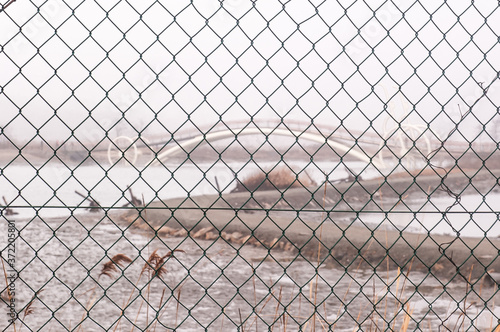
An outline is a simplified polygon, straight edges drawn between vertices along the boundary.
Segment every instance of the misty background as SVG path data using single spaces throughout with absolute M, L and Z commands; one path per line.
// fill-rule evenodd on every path
M 461 142 L 492 142 L 500 136 L 496 119 L 500 102 L 500 80 L 494 80 L 500 70 L 500 12 L 498 2 L 493 0 L 440 2 L 432 1 L 283 1 L 217 0 L 189 1 L 32 1 L 18 0 L 0 14 L 0 111 L 1 141 L 12 140 L 19 146 L 42 139 L 52 145 L 75 141 L 90 146 L 106 137 L 125 135 L 167 140 L 182 130 L 202 131 L 219 123 L 262 121 L 311 123 L 350 131 L 355 138 L 367 132 L 381 136 L 405 123 L 422 126 L 424 133 L 432 139 L 443 138 L 483 93 L 482 87 L 489 87 L 487 97 L 480 100 L 451 139 Z

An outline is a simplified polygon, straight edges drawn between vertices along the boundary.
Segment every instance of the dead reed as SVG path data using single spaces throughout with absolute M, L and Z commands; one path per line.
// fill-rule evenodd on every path
M 39 296 L 43 291 L 43 289 L 41 289 L 36 292 L 35 293 L 23 311 L 23 316 L 22 321 L 24 322 L 27 316 L 28 316 L 34 313 L 35 311 L 33 307 L 33 305 L 35 302 L 35 300 L 39 298 Z M 22 324 L 18 331 L 20 332 L 21 331 L 24 324 Z
M 346 330 L 346 323 L 342 323 L 342 327 L 338 326 L 342 318 L 339 310 L 336 315 L 329 315 L 338 308 L 329 307 L 323 302 L 322 306 L 325 311 L 320 313 L 321 308 L 317 305 L 319 288 L 317 280 L 311 280 L 308 289 L 308 295 L 303 294 L 303 290 L 287 289 L 280 285 L 273 287 L 264 299 L 258 302 L 257 297 L 258 290 L 255 284 L 255 271 L 254 269 L 253 283 L 254 295 L 253 314 L 247 317 L 239 310 L 241 330 L 246 331 L 272 330 L 277 331 L 334 331 L 338 329 Z M 123 331 L 127 328 L 119 323 L 123 317 L 134 326 L 139 326 L 138 321 L 145 310 L 154 310 L 154 317 L 149 323 L 147 320 L 150 315 L 146 312 L 146 331 L 154 332 L 158 328 L 165 329 L 161 322 L 169 301 L 177 302 L 177 308 L 175 316 L 171 315 L 168 320 L 173 326 L 177 326 L 179 307 L 181 303 L 181 286 L 176 290 L 177 295 L 170 298 L 166 295 L 167 290 L 166 286 L 160 291 L 161 296 L 158 302 L 152 301 L 149 297 L 152 291 L 150 287 L 153 279 L 164 279 L 168 272 L 167 266 L 168 258 L 178 252 L 184 251 L 176 249 L 160 255 L 159 250 L 154 250 L 137 270 L 138 278 L 128 297 L 123 303 L 118 321 L 108 330 Z M 410 330 L 415 319 L 413 316 L 415 307 L 405 297 L 405 290 L 411 268 L 404 274 L 399 268 L 395 277 L 387 277 L 386 286 L 377 293 L 373 284 L 373 297 L 359 311 L 358 315 L 347 315 L 354 318 L 354 330 L 360 329 L 373 331 L 396 330 L 405 332 Z M 96 285 L 103 278 L 117 279 L 123 276 L 123 271 L 136 261 L 124 254 L 117 254 L 104 263 L 96 281 Z M 444 322 L 448 331 L 461 331 L 467 329 L 464 321 L 473 304 L 466 296 L 462 303 L 461 314 L 455 319 Z M 134 318 L 125 314 L 133 296 L 141 288 L 143 296 L 137 298 L 141 301 Z M 36 313 L 35 301 L 43 291 L 39 290 L 24 308 L 23 322 L 28 316 Z M 341 305 L 351 302 L 347 298 L 351 285 L 345 291 L 344 297 L 340 294 Z M 87 310 L 95 300 L 94 287 L 87 302 Z M 491 330 L 500 332 L 500 328 L 491 321 Z M 308 305 L 306 312 L 300 305 L 303 298 Z M 389 310 L 388 303 L 388 297 L 393 297 L 394 303 Z M 222 318 L 220 331 L 228 330 Z M 84 330 L 83 323 L 85 317 L 83 317 L 77 330 Z M 138 283 L 142 280 L 145 287 L 140 288 Z M 357 269 L 351 280 L 357 279 Z M 433 331 L 432 325 L 429 319 L 429 331 Z M 15 332 L 21 331 L 22 327 L 18 327 Z M 224 307 L 223 319 L 226 314 Z M 296 303 L 292 309 L 292 302 Z M 435 330 L 440 329 L 434 325 Z M 365 299 L 369 298 L 365 293 Z M 297 312 L 297 301 L 299 308 Z
M 43 289 L 38 289 L 22 311 L 21 326 L 16 330 L 16 324 L 17 318 L 12 322 L 13 332 L 20 332 L 23 328 L 26 317 L 32 315 L 35 311 L 33 306 L 35 302 L 35 300 L 39 298 L 39 296 L 43 291 Z M 2 300 L 6 302 L 11 303 L 15 301 L 14 294 L 12 294 L 9 285 L 6 268 L 5 269 L 4 259 L 0 259 L 2 262 L 2 267 L 5 280 L 6 288 L 5 292 L 2 296 Z
M 171 256 L 176 252 L 184 252 L 183 250 L 177 249 L 168 252 L 164 255 L 159 255 L 156 248 L 143 265 L 139 273 L 139 275 L 130 292 L 127 299 L 122 304 L 119 317 L 114 325 L 113 331 L 118 331 L 122 319 L 125 315 L 125 311 L 132 301 L 135 292 L 139 290 L 139 283 L 145 279 L 146 291 L 144 296 L 140 297 L 141 301 L 133 322 L 133 326 L 135 326 L 142 312 L 143 305 L 147 300 L 146 311 L 146 320 L 149 316 L 149 310 L 151 306 L 150 298 L 151 288 L 150 288 L 152 281 L 156 278 L 161 279 L 165 277 L 168 271 L 166 267 L 166 259 Z M 82 331 L 84 320 L 96 300 L 96 288 L 101 287 L 99 283 L 102 277 L 105 277 L 116 280 L 123 276 L 123 271 L 136 261 L 124 254 L 120 253 L 111 257 L 109 261 L 103 264 L 101 271 L 98 275 L 95 285 L 91 290 L 87 300 L 85 312 L 83 314 L 77 331 Z M 156 309 L 157 313 L 155 320 L 147 331 L 155 331 L 158 321 L 162 316 L 161 308 L 165 309 L 164 294 L 165 296 L 166 286 L 162 290 L 160 301 Z M 130 322 L 130 317 L 126 319 Z M 180 290 L 178 296 L 180 299 Z M 149 325 L 147 321 L 145 325 Z
M 136 282 L 130 293 L 128 298 L 121 308 L 121 314 L 115 325 L 113 332 L 117 330 L 124 315 L 125 308 L 127 308 L 131 302 L 132 298 L 138 287 L 139 283 L 143 277 L 146 277 L 146 299 L 141 296 L 141 302 L 134 321 L 134 325 L 136 324 L 142 309 L 143 304 L 147 300 L 149 301 L 151 290 L 150 286 L 154 278 L 162 279 L 166 275 L 167 271 L 165 264 L 165 258 L 172 256 L 176 252 L 184 252 L 183 250 L 177 249 L 173 250 L 162 256 L 158 254 L 158 249 L 155 249 L 143 266 Z M 158 311 L 160 310 L 163 300 L 163 294 L 162 297 Z M 148 312 L 146 312 L 146 318 L 149 318 Z M 147 310 L 149 310 L 150 306 L 146 305 Z M 164 294 L 166 286 L 161 293 Z M 158 314 L 155 319 L 158 320 Z M 156 327 L 156 320 L 154 324 Z
M 123 268 L 124 266 L 123 262 L 124 263 L 131 263 L 132 261 L 129 257 L 123 254 L 118 254 L 114 256 L 108 262 L 104 264 L 100 274 L 99 273 L 98 279 L 102 276 L 106 276 L 110 278 L 112 278 L 114 273 L 119 271 L 117 267 Z

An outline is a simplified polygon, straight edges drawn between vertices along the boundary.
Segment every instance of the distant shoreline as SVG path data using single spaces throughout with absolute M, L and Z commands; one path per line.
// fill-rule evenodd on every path
M 154 227 L 157 236 L 187 236 L 187 232 L 192 235 L 201 230 L 207 232 L 210 228 L 211 236 L 225 236 L 227 241 L 231 240 L 230 234 L 235 233 L 249 244 L 267 247 L 271 250 L 290 250 L 301 256 L 314 261 L 318 260 L 318 248 L 320 248 L 320 259 L 331 266 L 356 268 L 358 261 L 363 268 L 386 267 L 417 270 L 448 278 L 456 278 L 458 271 L 464 275 L 471 274 L 476 277 L 481 277 L 485 272 L 484 266 L 489 270 L 500 271 L 500 260 L 496 259 L 500 242 L 499 238 L 477 238 L 462 236 L 458 238 L 447 235 L 433 235 L 377 228 L 373 230 L 364 224 L 335 221 L 338 214 L 332 213 L 329 219 L 323 215 L 322 222 L 312 221 L 307 217 L 297 216 L 293 209 L 287 207 L 295 204 L 294 208 L 303 209 L 302 215 L 313 217 L 314 211 L 321 211 L 309 202 L 313 201 L 321 203 L 324 192 L 319 190 L 312 194 L 309 190 L 299 188 L 287 190 L 284 196 L 276 191 L 248 193 L 227 194 L 222 196 L 215 195 L 173 199 L 155 203 L 142 210 L 140 217 L 134 210 L 117 214 L 117 218 L 139 229 L 151 232 Z M 362 201 L 357 205 L 363 205 L 363 197 L 369 197 L 372 190 L 390 195 L 389 187 L 380 187 L 376 180 L 362 183 L 340 183 L 335 190 L 348 192 L 350 197 L 345 197 L 348 201 L 359 197 Z M 423 176 L 414 186 L 432 185 L 434 190 L 439 183 L 439 176 Z M 409 184 L 408 179 L 389 179 L 391 188 L 405 191 Z M 453 174 L 448 177 L 454 186 L 461 186 L 469 180 L 461 174 Z M 329 189 L 326 196 L 335 199 L 333 192 Z M 477 176 L 478 182 L 484 174 Z
M 232 162 L 248 161 L 250 157 L 254 161 L 280 161 L 287 160 L 347 162 L 358 161 L 354 157 L 347 154 L 341 157 L 325 145 L 317 151 L 317 146 L 294 146 L 281 152 L 268 147 L 262 148 L 255 151 L 248 151 L 242 148 L 214 147 L 223 152 L 217 152 L 212 146 L 202 145 L 189 152 L 189 157 L 182 151 L 169 157 L 168 163 L 182 163 L 188 160 L 196 164 L 208 162 L 212 163 L 217 161 Z M 32 166 L 39 166 L 52 162 L 64 163 L 70 167 L 89 164 L 110 165 L 108 157 L 107 145 L 103 142 L 101 147 L 93 147 L 88 151 L 83 149 L 73 150 L 64 145 L 57 150 L 52 149 L 45 144 L 43 149 L 36 143 L 29 144 L 21 149 L 21 154 L 12 144 L 6 145 L 4 141 L 0 146 L 0 168 L 6 165 L 30 162 Z M 495 170 L 500 164 L 500 154 L 495 151 L 478 153 L 474 151 L 467 151 L 455 160 L 443 149 L 433 158 L 433 162 L 439 164 L 446 163 L 450 166 L 457 166 L 461 168 L 478 169 L 484 167 Z M 160 149 L 156 151 L 139 151 L 136 163 L 137 168 L 145 166 L 155 157 L 155 153 L 160 153 L 164 150 Z M 425 163 L 426 161 L 423 155 L 418 158 Z

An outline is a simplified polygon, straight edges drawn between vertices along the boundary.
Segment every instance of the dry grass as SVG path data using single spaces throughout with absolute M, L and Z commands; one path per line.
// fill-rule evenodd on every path
M 254 313 L 245 319 L 240 318 L 241 325 L 237 328 L 242 331 L 306 331 L 304 332 L 347 330 L 345 322 L 338 326 L 339 321 L 326 321 L 327 312 L 338 309 L 329 308 L 320 314 L 320 307 L 316 306 L 317 288 L 313 279 L 308 286 L 308 296 L 302 293 L 297 294 L 293 291 L 288 295 L 281 286 L 271 290 L 269 294 L 262 300 L 260 306 L 254 307 Z M 375 294 L 375 287 L 373 298 L 360 308 L 357 316 L 351 312 L 346 318 L 353 317 L 352 331 L 396 331 L 405 332 L 413 330 L 419 318 L 414 316 L 415 305 L 405 297 L 409 272 L 403 273 L 398 269 L 396 276 L 388 280 L 387 287 L 378 291 L 382 298 Z M 421 329 L 427 324 L 427 331 L 445 331 L 456 332 L 467 331 L 470 327 L 471 321 L 467 324 L 463 323 L 467 317 L 475 317 L 476 313 L 467 314 L 474 303 L 468 303 L 466 295 L 462 302 L 462 307 L 458 316 L 454 316 L 457 310 L 444 317 L 436 317 L 441 323 L 434 323 L 428 318 L 425 322 L 421 321 L 419 325 Z M 298 311 L 292 312 L 290 302 L 286 298 L 293 299 L 300 302 L 304 298 L 312 306 L 309 311 L 305 311 L 299 307 Z M 497 325 L 497 319 L 492 315 L 489 329 L 474 329 L 478 331 L 491 331 L 500 332 L 500 325 Z M 350 289 L 346 289 L 346 293 L 342 299 L 341 303 L 350 303 L 346 296 Z M 259 329 L 257 323 L 267 318 L 263 328 Z M 393 305 L 389 307 L 389 297 L 393 297 Z M 340 312 L 343 308 L 339 308 L 336 317 L 341 317 Z M 298 321 L 306 319 L 302 324 Z M 454 300 L 450 304 L 455 305 Z M 493 302 L 492 308 L 496 307 Z M 355 274 L 353 280 L 357 278 Z
M 7 273 L 5 266 L 3 257 L 0 259 L 2 263 L 2 265 L 6 289 L 2 295 L 2 300 L 6 301 L 7 303 L 11 303 L 11 302 L 13 299 L 13 294 L 12 294 L 10 289 L 9 284 Z M 14 332 L 16 332 L 16 322 L 15 320 L 12 324 Z
M 308 296 L 291 291 L 290 294 L 285 294 L 282 286 L 271 290 L 269 294 L 261 301 L 261 305 L 255 308 L 255 313 L 250 316 L 244 321 L 240 313 L 240 326 L 237 327 L 243 331 L 258 331 L 262 330 L 277 331 L 303 331 L 307 332 L 322 331 L 334 331 L 338 329 L 346 330 L 345 323 L 343 327 L 338 327 L 336 322 L 326 320 L 327 315 L 331 308 L 327 308 L 325 304 L 321 307 L 316 305 L 318 295 L 317 283 L 312 279 L 308 288 Z M 387 330 L 404 332 L 409 331 L 412 320 L 413 308 L 410 303 L 401 304 L 406 302 L 400 298 L 401 294 L 403 294 L 404 286 L 400 287 L 400 279 L 402 275 L 399 271 L 398 274 L 391 284 L 396 284 L 400 294 L 394 299 L 396 308 L 392 314 L 387 312 L 384 316 L 380 317 L 382 322 L 377 321 L 375 314 L 378 305 L 372 306 L 378 302 L 367 303 L 365 307 L 361 309 L 357 316 L 352 330 L 357 331 L 361 329 L 368 331 L 383 331 Z M 298 312 L 292 312 L 290 304 L 292 299 L 296 301 L 308 303 L 310 311 L 304 310 L 299 303 Z M 264 320 L 271 323 L 265 324 L 262 329 L 258 329 L 258 322 Z M 370 310 L 371 313 L 366 320 L 362 314 L 366 310 Z M 347 290 L 342 302 L 346 304 L 346 297 L 349 290 Z M 320 310 L 324 309 L 324 313 L 320 314 Z M 336 317 L 339 317 L 340 307 Z M 299 324 L 300 319 L 304 322 Z M 390 326 L 388 322 L 393 322 Z
M 12 326 L 14 332 L 20 332 L 24 326 L 23 322 L 27 316 L 32 315 L 35 311 L 33 306 L 36 300 L 43 291 L 43 289 L 39 289 L 33 296 L 26 306 L 22 312 L 22 317 L 20 329 L 16 329 L 16 320 L 13 321 Z M 2 262 L 2 267 L 5 280 L 6 288 L 5 292 L 2 296 L 2 299 L 7 302 L 12 303 L 16 300 L 10 289 L 8 280 L 7 273 L 4 262 L 4 259 L 0 259 Z M 5 298 L 3 297 L 5 293 Z
M 42 288 L 35 293 L 29 302 L 26 306 L 23 312 L 23 322 L 26 318 L 26 317 L 34 313 L 35 311 L 33 304 L 35 303 L 36 299 L 38 299 L 40 294 L 44 291 L 43 290 Z M 23 325 L 22 324 L 18 331 L 20 332 L 22 329 Z
M 150 308 L 153 304 L 149 301 L 151 290 L 150 286 L 154 278 L 162 279 L 167 275 L 166 258 L 170 257 L 176 252 L 184 252 L 183 250 L 177 249 L 168 252 L 164 255 L 159 255 L 156 248 L 143 265 L 128 297 L 123 303 L 120 311 L 121 313 L 114 325 L 113 332 L 119 329 L 122 318 L 125 317 L 125 310 L 130 304 L 134 295 L 139 288 L 138 285 L 142 279 L 147 285 L 145 295 L 141 297 L 141 301 L 133 322 L 135 326 L 142 312 L 143 305 L 147 300 L 146 311 L 146 317 L 148 317 Z M 90 291 L 86 304 L 86 309 L 82 316 L 77 331 L 83 331 L 83 323 L 88 313 L 96 302 L 96 290 L 103 287 L 100 284 L 101 277 L 105 277 L 116 280 L 122 277 L 125 269 L 130 268 L 128 267 L 136 261 L 124 254 L 120 253 L 111 257 L 109 261 L 103 264 L 101 271 L 98 276 L 96 283 Z M 152 327 L 145 331 L 156 331 L 157 321 L 163 316 L 162 309 L 166 309 L 164 298 L 166 286 L 162 290 L 160 301 L 155 310 L 157 311 L 155 322 L 151 324 L 145 324 Z M 179 289 L 177 298 L 180 298 L 180 289 Z M 130 320 L 129 316 L 126 320 Z
M 256 282 L 257 275 L 254 268 L 252 277 L 254 297 L 252 313 L 248 316 L 239 310 L 240 319 L 238 328 L 242 331 L 297 331 L 334 331 L 340 329 L 341 309 L 347 309 L 328 307 L 325 303 L 317 305 L 320 293 L 317 280 L 311 280 L 307 288 L 296 290 L 277 285 L 262 299 L 258 301 Z M 122 331 L 129 329 L 121 324 L 122 318 L 126 318 L 128 324 L 139 326 L 138 320 L 145 312 L 145 317 L 149 317 L 148 310 L 154 310 L 154 316 L 150 322 L 146 321 L 147 331 L 154 332 L 161 323 L 169 301 L 178 302 L 174 317 L 171 313 L 168 321 L 173 327 L 177 326 L 181 298 L 182 286 L 176 288 L 176 296 L 166 296 L 166 292 L 170 290 L 165 286 L 160 291 L 161 297 L 154 301 L 149 298 L 151 291 L 150 285 L 154 279 L 164 279 L 168 272 L 166 262 L 176 252 L 184 252 L 178 249 L 161 254 L 155 249 L 137 270 L 138 278 L 121 307 L 121 314 L 109 330 Z M 359 310 L 357 316 L 353 314 L 353 331 L 361 329 L 368 331 L 411 331 L 414 320 L 414 306 L 405 297 L 405 290 L 411 268 L 404 274 L 399 269 L 395 277 L 387 276 L 386 285 L 377 291 L 373 284 L 373 296 Z M 84 331 L 83 324 L 90 309 L 96 301 L 95 290 L 102 287 L 101 278 L 116 280 L 124 276 L 124 271 L 137 261 L 124 254 L 116 254 L 103 264 L 95 285 L 87 301 L 87 309 L 79 324 L 77 331 Z M 447 331 L 464 331 L 467 327 L 464 322 L 468 311 L 474 303 L 465 298 L 462 303 L 461 314 L 452 320 L 452 313 L 442 322 Z M 23 309 L 23 321 L 30 315 L 36 314 L 35 302 L 43 291 L 39 290 Z M 358 264 L 344 295 L 340 294 L 341 303 L 349 303 L 348 294 L 360 268 Z M 141 300 L 134 318 L 125 313 L 133 298 Z M 225 307 L 219 328 L 223 332 L 229 328 L 224 325 Z M 490 330 L 500 332 L 500 328 L 492 321 Z M 432 327 L 430 320 L 428 331 L 439 330 L 438 326 Z M 325 319 L 333 312 L 337 312 L 330 320 Z M 141 288 L 143 296 L 134 296 Z M 302 301 L 307 304 L 307 310 L 302 307 Z M 392 298 L 393 304 L 388 306 L 389 298 Z M 15 332 L 21 331 L 22 326 L 14 329 Z M 140 280 L 146 288 L 139 287 Z M 342 323 L 344 331 L 346 323 Z M 162 325 L 161 330 L 166 329 Z
M 319 273 L 309 284 L 309 295 L 306 299 L 308 303 L 312 304 L 311 308 L 312 312 L 303 313 L 301 309 L 303 294 L 296 296 L 292 290 L 290 295 L 290 299 L 294 298 L 294 301 L 299 301 L 299 306 L 298 313 L 294 314 L 290 312 L 290 304 L 283 304 L 283 288 L 280 286 L 278 291 L 272 290 L 268 296 L 264 299 L 263 304 L 257 312 L 257 300 L 255 282 L 255 270 L 253 270 L 254 299 L 255 305 L 253 318 L 249 317 L 243 325 L 240 311 L 240 327 L 242 331 L 248 331 L 253 327 L 258 331 L 258 318 L 267 315 L 273 311 L 275 312 L 271 319 L 273 323 L 264 327 L 271 331 L 279 331 L 296 330 L 297 328 L 301 331 L 335 331 L 337 322 L 329 322 L 324 318 L 328 316 L 328 309 L 323 301 L 323 306 L 324 312 L 322 316 L 319 312 L 321 308 L 318 304 L 318 285 Z M 384 317 L 380 317 L 383 325 L 379 327 L 376 303 L 380 303 L 375 293 L 375 285 L 373 286 L 374 290 L 374 296 L 371 304 L 373 309 L 369 317 L 369 324 L 363 324 L 360 320 L 363 317 L 362 312 L 367 310 L 368 303 L 362 308 L 358 314 L 357 319 L 358 325 L 352 330 L 355 331 L 363 325 L 370 331 L 382 331 L 389 327 L 388 322 L 392 321 L 392 326 L 389 328 L 394 331 L 398 322 L 400 322 L 400 331 L 408 331 L 412 319 L 413 309 L 402 297 L 404 293 L 406 282 L 411 269 L 411 265 L 400 288 L 401 272 L 398 268 L 396 279 L 392 281 L 389 280 L 389 271 L 388 269 L 387 285 L 396 284 L 396 288 L 395 301 L 394 305 L 395 309 L 392 315 L 388 314 L 387 305 L 388 286 L 386 286 L 384 294 L 385 300 Z M 359 260 L 354 276 L 348 286 L 342 299 L 341 303 L 347 303 L 347 297 L 353 282 L 361 266 L 362 260 Z M 319 269 L 321 265 L 321 248 L 322 228 L 320 225 L 319 234 L 319 241 L 317 251 L 317 257 L 316 268 Z M 289 326 L 290 317 L 293 317 L 293 322 L 305 318 L 305 322 L 299 326 Z M 272 308 L 266 309 L 272 300 L 276 301 L 274 310 Z M 324 208 L 326 193 L 326 183 L 325 185 L 323 200 L 323 208 Z M 335 317 L 340 317 L 341 306 L 339 308 Z M 366 250 L 369 250 L 373 242 L 372 238 Z M 401 312 L 403 312 L 402 318 L 397 318 L 401 316 Z
M 134 330 L 138 323 L 140 317 L 146 317 L 146 331 L 153 332 L 157 329 L 166 330 L 162 323 L 169 301 L 176 303 L 175 316 L 171 312 L 167 321 L 176 329 L 179 319 L 181 305 L 182 285 L 176 288 L 176 295 L 166 296 L 170 291 L 165 284 L 158 294 L 161 294 L 159 301 L 150 299 L 152 281 L 156 279 L 163 279 L 168 275 L 167 265 L 169 257 L 184 250 L 177 249 L 161 254 L 157 248 L 145 259 L 132 258 L 122 253 L 116 254 L 103 264 L 94 286 L 86 294 L 90 293 L 87 299 L 85 312 L 80 320 L 77 331 L 84 331 L 84 323 L 98 298 L 96 294 L 96 289 L 106 289 L 101 281 L 104 277 L 115 281 L 123 277 L 125 272 L 134 264 L 144 263 L 135 269 L 137 278 L 129 294 L 125 294 L 119 315 L 109 330 L 116 331 Z M 259 290 L 256 285 L 257 271 L 252 268 L 253 292 L 253 311 L 247 316 L 239 310 L 239 326 L 235 326 L 242 331 L 305 331 L 333 331 L 338 329 L 342 318 L 341 310 L 347 310 L 343 303 L 349 303 L 348 294 L 360 268 L 361 259 L 343 296 L 339 294 L 340 304 L 338 308 L 327 307 L 326 301 L 320 301 L 321 290 L 317 287 L 319 275 L 309 282 L 308 289 L 286 289 L 281 286 L 275 286 L 261 301 L 257 300 Z M 352 321 L 353 331 L 360 329 L 371 331 L 398 330 L 403 332 L 411 330 L 414 319 L 414 307 L 405 297 L 405 288 L 412 266 L 404 274 L 398 269 L 396 276 L 390 277 L 389 267 L 387 267 L 387 279 L 384 287 L 377 292 L 374 279 L 372 299 L 366 293 L 364 298 L 369 299 L 356 315 L 352 312 L 345 316 L 355 317 Z M 462 310 L 463 314 L 452 322 L 445 322 L 448 331 L 460 331 L 465 329 L 464 322 L 467 310 L 473 305 L 465 299 Z M 23 321 L 29 315 L 36 314 L 36 306 L 32 306 L 42 291 L 38 291 L 24 309 Z M 224 331 L 229 328 L 224 325 L 228 304 L 223 309 L 219 331 Z M 213 229 L 200 229 L 195 235 L 203 240 Z M 134 306 L 134 318 L 130 314 L 130 303 L 139 299 Z M 321 245 L 318 249 L 317 269 L 321 267 L 320 255 Z M 500 327 L 495 326 L 492 321 L 491 330 L 500 332 Z M 132 325 L 131 330 L 122 323 L 122 318 L 127 321 L 127 325 Z M 239 244 L 247 243 L 248 238 L 243 241 L 237 237 Z M 269 248 L 278 246 L 278 242 L 274 241 Z M 14 332 L 21 331 L 22 326 L 16 330 L 14 325 Z M 433 330 L 429 320 L 429 331 Z M 148 313 L 153 310 L 154 318 Z M 347 322 L 342 322 L 343 330 Z M 321 228 L 318 235 L 321 241 Z M 302 302 L 308 305 L 303 309 Z M 394 302 L 389 306 L 391 298 Z M 142 290 L 142 296 L 137 295 Z M 371 244 L 365 249 L 369 250 Z M 141 288 L 138 284 L 146 286 Z M 181 316 L 181 322 L 185 316 Z
M 116 323 L 113 331 L 116 331 L 120 325 L 121 320 L 124 316 L 124 311 L 129 305 L 135 292 L 138 288 L 139 283 L 145 276 L 147 285 L 146 298 L 149 304 L 151 289 L 151 282 L 156 278 L 162 279 L 167 273 L 165 258 L 172 256 L 176 252 L 185 252 L 179 249 L 173 250 L 162 256 L 158 254 L 158 249 L 155 249 L 144 264 L 131 292 L 130 293 L 128 298 L 121 308 L 121 313 L 120 317 Z M 141 302 L 133 324 L 136 324 L 145 301 L 145 297 L 141 297 Z M 163 305 L 163 299 L 166 288 L 165 286 L 162 291 L 162 295 L 157 311 L 159 312 Z M 124 256 L 126 261 L 133 262 L 129 258 L 122 254 L 118 254 L 112 258 L 115 258 L 120 255 L 120 257 Z M 149 317 L 148 312 L 151 305 L 146 305 L 146 317 Z M 159 315 L 156 315 L 155 328 Z M 117 263 L 113 259 L 109 262 Z M 154 329 L 148 329 L 148 331 L 154 331 Z
M 130 258 L 123 254 L 118 254 L 114 256 L 108 262 L 104 264 L 100 274 L 99 274 L 98 278 L 99 278 L 104 275 L 110 278 L 112 278 L 114 273 L 119 271 L 117 267 L 121 267 L 121 268 L 125 267 L 123 263 L 131 263 L 132 261 Z

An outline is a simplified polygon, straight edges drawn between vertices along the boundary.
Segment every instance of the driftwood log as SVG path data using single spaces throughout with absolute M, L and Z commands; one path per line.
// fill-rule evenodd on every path
M 102 209 L 101 205 L 95 200 L 89 196 L 86 196 L 75 190 L 75 193 L 83 198 L 88 201 L 89 201 L 89 207 L 87 208 L 85 208 L 91 212 L 97 212 Z
M 13 215 L 17 215 L 19 213 L 15 212 L 12 208 L 5 208 L 4 213 L 4 215 L 9 216 Z M 5 204 L 6 207 L 8 204 L 7 200 L 6 200 L 5 196 L 2 196 L 3 200 L 3 201 Z
M 129 187 L 128 191 L 129 193 L 131 198 L 130 199 L 127 203 L 122 206 L 122 207 L 126 207 L 130 205 L 135 207 L 140 206 L 143 204 L 142 200 L 138 198 L 135 196 L 134 195 L 131 188 Z

